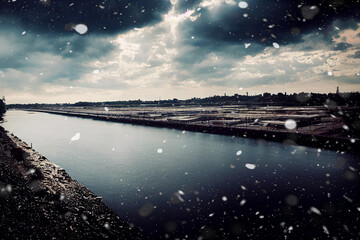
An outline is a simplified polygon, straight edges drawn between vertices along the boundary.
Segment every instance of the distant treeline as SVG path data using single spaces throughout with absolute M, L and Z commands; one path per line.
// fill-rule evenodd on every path
M 97 107 L 106 106 L 129 107 L 142 106 L 146 107 L 161 106 L 165 107 L 168 106 L 193 105 L 213 106 L 224 105 L 271 105 L 294 106 L 318 106 L 325 105 L 331 108 L 338 106 L 360 106 L 360 92 L 344 93 L 336 93 L 338 94 L 331 93 L 327 94 L 311 93 L 303 93 L 296 93 L 288 95 L 283 93 L 273 94 L 268 93 L 252 96 L 240 95 L 236 94 L 232 96 L 220 96 L 216 95 L 211 97 L 201 98 L 194 98 L 183 100 L 176 99 L 148 101 L 139 100 L 119 101 L 95 102 L 79 102 L 72 104 L 24 104 L 9 104 L 7 108 L 32 108 L 55 107 L 67 107 L 71 106 L 84 107 Z
M 0 120 L 1 120 L 3 115 L 4 115 L 6 111 L 6 107 L 4 99 L 5 98 L 1 99 L 0 100 Z

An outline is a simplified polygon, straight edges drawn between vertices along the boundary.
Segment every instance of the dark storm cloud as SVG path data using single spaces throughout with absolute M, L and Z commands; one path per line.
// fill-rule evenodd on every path
M 25 28 L 31 29 L 34 31 L 59 34 L 66 34 L 65 29 L 71 30 L 72 24 L 82 23 L 88 26 L 90 32 L 109 34 L 116 33 L 136 27 L 140 27 L 160 21 L 163 14 L 167 12 L 171 6 L 170 0 L 130 0 L 124 1 L 120 0 L 90 1 L 56 0 L 37 0 L 39 1 L 29 0 L 15 1 L 1 0 L 0 16 L 17 19 L 23 24 Z
M 194 35 L 198 41 L 193 41 L 193 45 L 198 46 L 203 46 L 203 40 L 207 41 L 209 45 L 232 44 L 242 43 L 246 41 L 267 45 L 273 42 L 277 42 L 280 44 L 286 44 L 299 42 L 302 35 L 315 31 L 321 33 L 332 32 L 332 29 L 327 29 L 334 20 L 355 19 L 351 24 L 355 24 L 360 18 L 360 4 L 355 1 L 322 1 L 320 5 L 318 1 L 292 1 L 258 0 L 248 1 L 248 8 L 242 9 L 238 5 L 234 5 L 223 3 L 214 9 L 216 10 L 205 7 L 200 10 L 201 16 L 195 22 L 187 21 L 180 27 L 188 38 Z
M 353 54 L 355 55 L 350 55 L 349 57 L 355 58 L 359 58 L 360 60 L 360 51 L 357 51 Z
M 336 44 L 333 48 L 332 50 L 337 51 L 346 51 L 348 48 L 354 46 L 351 44 L 349 44 L 345 42 L 341 42 L 341 43 Z
M 323 35 L 326 40 L 330 43 L 334 42 L 333 41 L 333 38 L 338 39 L 340 38 L 339 31 L 345 30 L 346 29 L 357 30 L 359 26 L 358 25 L 359 21 L 360 22 L 359 16 L 358 18 L 351 18 L 351 16 L 347 17 L 349 18 L 340 18 L 333 21 L 331 25 L 327 25 L 324 32 L 322 32 Z
M 58 37 L 52 35 L 44 37 L 40 34 L 35 34 L 31 32 L 21 32 L 20 28 L 15 28 L 5 20 L 0 29 L 0 51 L 1 55 L 0 62 L 0 68 L 7 69 L 5 68 L 24 69 L 22 70 L 30 69 L 39 64 L 36 60 L 32 62 L 28 59 L 37 54 L 48 54 L 54 56 L 60 56 L 64 58 L 72 58 L 84 61 L 88 61 L 101 58 L 108 55 L 111 51 L 115 49 L 115 45 L 110 42 L 107 38 L 100 38 L 90 35 L 81 36 L 79 35 L 73 35 Z

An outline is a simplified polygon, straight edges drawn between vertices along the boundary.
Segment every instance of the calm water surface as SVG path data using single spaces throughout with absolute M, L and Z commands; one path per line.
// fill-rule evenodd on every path
M 273 236 L 277 239 L 295 238 L 293 239 L 332 237 L 339 239 L 347 239 L 359 237 L 359 163 L 360 156 L 300 146 L 292 146 L 258 140 L 134 125 L 115 123 L 40 113 L 34 113 L 19 111 L 9 111 L 6 115 L 6 122 L 2 124 L 8 131 L 12 132 L 48 158 L 63 168 L 74 178 L 98 195 L 124 219 L 133 224 L 153 239 L 259 239 L 265 236 Z M 75 141 L 70 140 L 79 132 L 80 138 Z

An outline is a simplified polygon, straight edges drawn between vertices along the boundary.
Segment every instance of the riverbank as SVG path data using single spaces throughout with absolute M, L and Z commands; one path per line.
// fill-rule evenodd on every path
M 316 132 L 299 132 L 295 129 L 293 130 L 269 128 L 255 129 L 248 126 L 239 127 L 225 126 L 220 126 L 197 123 L 188 123 L 173 121 L 167 121 L 156 119 L 148 119 L 135 118 L 127 116 L 112 115 L 107 113 L 102 114 L 81 112 L 45 110 L 27 110 L 30 111 L 40 112 L 70 116 L 84 118 L 89 118 L 94 120 L 109 121 L 113 122 L 126 123 L 157 127 L 163 127 L 167 128 L 191 131 L 232 136 L 246 137 L 271 141 L 281 142 L 285 144 L 306 146 L 323 149 L 327 149 L 344 152 L 348 152 L 360 154 L 360 142 L 358 138 L 342 137 L 330 135 L 317 134 Z
M 66 171 L 50 161 L 15 136 L 7 132 L 4 128 L 0 127 L 0 225 L 1 239 L 144 239 L 139 232 L 121 219 L 117 214 L 102 202 L 101 197 L 97 196 L 88 189 L 69 176 Z

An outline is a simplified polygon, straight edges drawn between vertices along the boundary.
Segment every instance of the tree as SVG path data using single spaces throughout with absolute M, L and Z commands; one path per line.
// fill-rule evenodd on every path
M 1 119 L 3 115 L 4 115 L 6 111 L 6 107 L 4 99 L 6 99 L 4 98 L 2 99 L 0 99 L 0 119 Z

